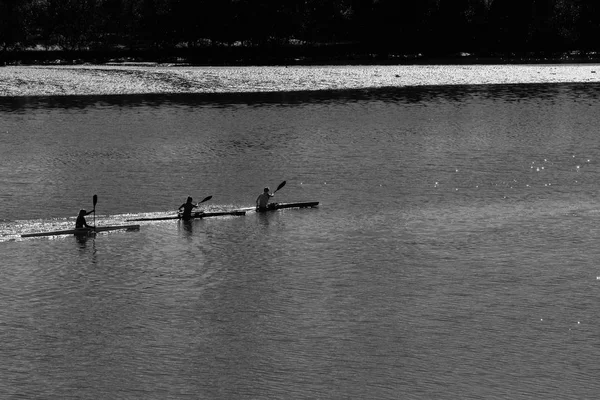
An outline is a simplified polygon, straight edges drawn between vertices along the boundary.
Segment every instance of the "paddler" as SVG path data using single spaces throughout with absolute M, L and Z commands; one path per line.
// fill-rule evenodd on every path
M 268 210 L 270 206 L 269 199 L 274 196 L 274 192 L 273 194 L 269 193 L 270 189 L 267 187 L 265 187 L 262 194 L 259 195 L 256 200 L 256 207 L 258 211 L 263 211 Z
M 178 209 L 180 212 L 183 208 L 183 212 L 180 219 L 187 220 L 191 219 L 192 210 L 198 207 L 198 205 L 192 203 L 193 199 L 190 195 L 187 199 L 186 203 L 182 204 Z
M 85 219 L 85 216 L 95 212 L 95 208 L 89 212 L 85 212 L 87 211 L 83 209 L 81 209 L 77 218 L 75 227 L 76 229 L 85 228 L 95 228 L 92 226 L 88 225 Z

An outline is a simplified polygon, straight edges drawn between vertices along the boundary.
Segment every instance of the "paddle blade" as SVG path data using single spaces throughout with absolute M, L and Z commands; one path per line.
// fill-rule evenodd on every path
M 279 185 L 275 191 L 274 193 L 276 192 L 285 186 L 286 182 L 285 179 L 283 182 L 279 184 Z
M 207 196 L 207 197 L 200 201 L 198 204 L 205 202 L 211 199 L 213 197 L 211 196 Z

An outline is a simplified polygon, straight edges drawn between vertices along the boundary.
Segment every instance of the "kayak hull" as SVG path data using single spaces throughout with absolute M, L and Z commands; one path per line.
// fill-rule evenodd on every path
M 103 226 L 92 228 L 82 228 L 67 230 L 45 232 L 37 233 L 23 234 L 20 236 L 24 238 L 31 237 L 53 236 L 62 235 L 69 235 L 71 234 L 80 236 L 92 234 L 98 232 L 110 231 L 117 230 L 139 230 L 140 225 L 123 225 L 119 226 Z
M 245 215 L 246 212 L 241 210 L 237 210 L 235 211 L 209 212 L 199 212 L 191 214 L 191 219 L 199 219 L 208 217 L 225 216 L 231 215 L 238 216 Z M 182 219 L 180 215 L 175 216 L 155 217 L 144 218 L 130 219 L 125 220 L 129 222 L 138 221 L 152 221 L 171 220 L 175 220 Z
M 273 211 L 281 209 L 292 208 L 310 208 L 318 206 L 319 202 L 297 202 L 293 203 L 272 203 L 265 209 L 256 209 L 257 212 L 264 212 Z

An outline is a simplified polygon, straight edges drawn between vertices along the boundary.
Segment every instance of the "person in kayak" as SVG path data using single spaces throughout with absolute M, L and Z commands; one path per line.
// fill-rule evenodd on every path
M 274 194 L 269 193 L 270 189 L 267 187 L 265 187 L 263 193 L 258 196 L 256 200 L 256 206 L 257 210 L 262 211 L 267 210 L 275 203 L 269 203 L 270 198 L 274 196 Z
M 198 207 L 198 205 L 191 202 L 193 201 L 192 196 L 188 197 L 186 203 L 182 204 L 178 209 L 180 212 L 183 208 L 183 212 L 181 215 L 181 219 L 186 220 L 192 219 L 191 218 L 191 214 L 193 209 Z
M 77 229 L 84 228 L 95 228 L 92 226 L 88 225 L 85 219 L 85 216 L 95 212 L 95 209 L 89 212 L 85 212 L 87 211 L 83 209 L 79 212 L 78 218 L 77 216 L 75 228 Z

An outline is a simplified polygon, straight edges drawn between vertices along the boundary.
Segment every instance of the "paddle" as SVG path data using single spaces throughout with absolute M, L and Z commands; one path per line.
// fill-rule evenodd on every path
M 285 186 L 286 182 L 284 179 L 283 183 L 282 181 L 277 188 L 273 193 L 274 194 L 279 190 Z
M 93 197 L 93 203 L 94 219 L 94 229 L 96 228 L 95 219 L 95 208 L 98 200 L 98 196 L 95 194 Z
M 198 205 L 211 199 L 212 197 L 213 196 L 208 196 L 202 200 L 198 203 L 196 204 Z

